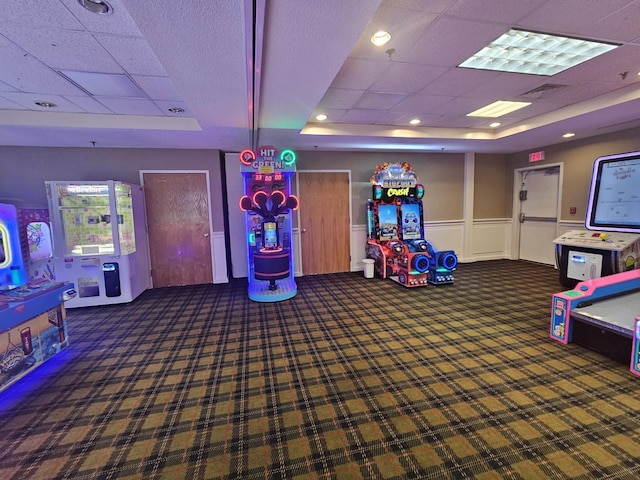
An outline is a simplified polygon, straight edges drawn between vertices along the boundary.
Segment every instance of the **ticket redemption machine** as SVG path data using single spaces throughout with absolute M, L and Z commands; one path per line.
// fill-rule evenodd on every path
M 550 330 L 550 338 L 565 344 L 574 342 L 630 365 L 631 372 L 640 376 L 640 269 L 636 269 L 579 282 L 574 289 L 553 294 Z M 599 239 L 616 238 L 617 233 L 640 233 L 640 152 L 635 152 L 598 157 L 594 162 L 585 223 L 587 229 L 599 232 Z
M 97 182 L 73 182 L 51 181 L 45 182 L 48 197 L 50 217 L 52 226 L 55 276 L 57 280 L 71 281 L 75 284 L 78 296 L 66 303 L 68 308 L 131 302 L 150 286 L 150 271 L 145 228 L 144 198 L 141 186 L 110 180 Z
M 250 299 L 259 302 L 273 302 L 285 300 L 296 296 L 297 286 L 294 278 L 292 220 L 291 211 L 298 209 L 298 200 L 291 192 L 291 178 L 295 173 L 296 155 L 290 149 L 279 152 L 274 146 L 264 146 L 255 151 L 245 149 L 240 155 L 241 171 L 244 183 L 244 194 L 240 200 L 240 208 L 245 212 L 248 270 L 248 295 Z
M 39 279 L 28 282 L 22 254 L 18 217 L 15 206 L 8 204 L 0 204 L 0 390 L 5 388 L 68 346 L 68 341 L 64 303 L 75 295 L 73 283 Z
M 368 201 L 368 237 L 366 249 L 366 257 L 374 260 L 375 272 L 380 278 L 388 278 L 407 287 L 425 286 L 429 283 L 453 283 L 453 273 L 457 264 L 457 257 L 453 251 L 438 251 L 424 237 L 422 198 L 424 194 L 423 186 L 417 183 L 417 178 L 407 162 L 400 164 L 380 164 L 371 178 L 373 186 L 373 199 Z

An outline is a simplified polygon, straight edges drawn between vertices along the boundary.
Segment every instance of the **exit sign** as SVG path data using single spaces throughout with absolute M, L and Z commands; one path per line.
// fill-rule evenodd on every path
M 533 152 L 529 154 L 529 162 L 532 163 L 544 160 L 545 156 L 544 155 L 544 151 L 536 151 L 538 152 Z

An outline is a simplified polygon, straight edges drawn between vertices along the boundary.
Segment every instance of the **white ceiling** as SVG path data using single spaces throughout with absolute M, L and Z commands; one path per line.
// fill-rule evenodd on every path
M 302 150 L 389 150 L 510 153 L 563 142 L 562 133 L 574 130 L 577 139 L 640 126 L 640 0 L 255 0 L 107 0 L 114 9 L 111 15 L 97 15 L 84 10 L 76 0 L 3 0 L 0 21 L 0 145 L 95 147 L 210 148 L 233 151 L 265 145 Z M 462 69 L 458 64 L 512 27 L 619 43 L 621 47 L 552 77 Z M 125 74 L 144 92 L 140 99 L 89 95 L 61 76 L 59 70 Z M 528 100 L 533 104 L 500 119 L 502 127 L 490 129 L 486 119 L 467 117 L 468 113 L 497 100 Z M 380 28 L 392 32 L 391 42 L 379 49 L 370 44 L 369 37 Z M 535 94 L 524 94 L 547 84 L 561 86 Z M 416 116 L 422 118 L 422 125 L 413 128 L 407 121 Z M 320 123 L 314 119 L 317 113 L 326 113 L 330 120 Z M 48 109 L 33 104 L 42 100 L 58 105 Z M 186 113 L 171 114 L 169 107 L 182 107 Z

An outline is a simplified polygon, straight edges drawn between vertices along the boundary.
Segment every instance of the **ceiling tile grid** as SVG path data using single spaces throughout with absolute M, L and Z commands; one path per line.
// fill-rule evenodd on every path
M 156 0 L 107 0 L 114 10 L 108 15 L 97 15 L 83 9 L 76 0 L 4 0 L 0 19 L 0 144 L 84 146 L 98 126 L 105 145 L 220 149 L 234 151 L 248 146 L 251 111 L 259 112 L 255 140 L 269 145 L 281 140 L 289 148 L 343 148 L 350 139 L 359 148 L 400 148 L 429 150 L 443 144 L 461 151 L 502 152 L 557 143 L 567 128 L 578 132 L 578 138 L 628 126 L 640 95 L 640 0 L 329 0 L 306 2 L 295 0 L 239 0 L 231 2 Z M 460 63 L 511 28 L 526 29 L 620 43 L 620 47 L 553 76 L 506 73 L 459 68 Z M 89 94 L 60 75 L 58 70 L 123 74 L 141 90 L 141 98 Z M 499 119 L 502 124 L 497 131 L 486 129 L 491 120 L 467 117 L 469 112 L 497 100 L 527 100 L 533 104 Z M 379 29 L 389 29 L 392 38 L 386 46 L 374 47 L 369 38 Z M 33 103 L 37 99 L 59 105 L 45 111 Z M 76 113 L 84 115 L 86 127 L 78 128 Z M 329 115 L 324 124 L 314 118 L 319 112 Z M 414 117 L 421 117 L 418 128 L 407 124 Z M 43 125 L 56 124 L 56 131 L 48 133 Z M 185 113 L 169 112 L 174 107 L 183 108 Z M 439 127 L 442 138 L 430 127 Z

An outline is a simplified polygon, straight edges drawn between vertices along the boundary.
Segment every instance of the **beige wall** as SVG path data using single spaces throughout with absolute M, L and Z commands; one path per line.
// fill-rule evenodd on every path
M 563 183 L 561 203 L 562 209 L 560 219 L 566 221 L 584 221 L 589 190 L 592 166 L 595 159 L 601 156 L 636 151 L 640 150 L 640 128 L 628 130 L 550 146 L 541 148 L 545 151 L 545 160 L 539 164 L 563 163 Z M 509 155 L 511 171 L 520 168 L 531 166 L 528 162 L 528 155 L 530 151 Z M 576 207 L 577 211 L 575 215 L 570 214 L 570 207 Z M 510 178 L 511 184 L 514 178 Z
M 47 203 L 44 182 L 50 180 L 85 181 L 118 180 L 136 184 L 140 183 L 139 170 L 208 170 L 210 175 L 213 230 L 220 231 L 224 228 L 223 217 L 219 150 L 138 149 L 75 148 L 0 147 L 0 163 L 3 172 L 9 172 L 0 176 L 0 201 L 21 206 L 46 207 Z
M 297 153 L 297 170 L 350 170 L 352 185 L 352 224 L 366 224 L 366 202 L 372 195 L 372 187 L 370 180 L 377 165 L 385 163 L 399 163 L 408 162 L 425 188 L 423 203 L 425 221 L 459 220 L 463 218 L 464 154 L 446 154 L 440 153 L 428 154 L 406 153 L 302 151 Z
M 208 170 L 210 175 L 213 230 L 223 231 L 223 220 L 219 150 L 141 149 L 71 148 L 0 147 L 0 201 L 22 205 L 46 207 L 44 180 L 76 180 L 81 181 L 114 179 L 138 184 L 140 170 Z M 366 201 L 372 196 L 369 180 L 378 164 L 409 162 L 426 190 L 423 202 L 425 221 L 461 220 L 463 216 L 464 172 L 464 154 L 439 153 L 298 151 L 297 169 L 302 170 L 350 170 L 352 183 L 352 224 L 366 224 Z M 533 149 L 545 151 L 545 160 L 539 164 L 564 163 L 561 221 L 584 221 L 592 163 L 598 156 L 640 150 L 640 128 Z M 476 154 L 473 219 L 511 218 L 513 170 L 528 166 L 528 150 L 511 155 L 489 154 Z M 574 206 L 578 209 L 576 215 L 570 215 L 569 209 Z
M 508 155 L 475 154 L 473 219 L 489 219 L 510 218 L 512 209 L 512 194 L 509 189 L 511 172 Z

